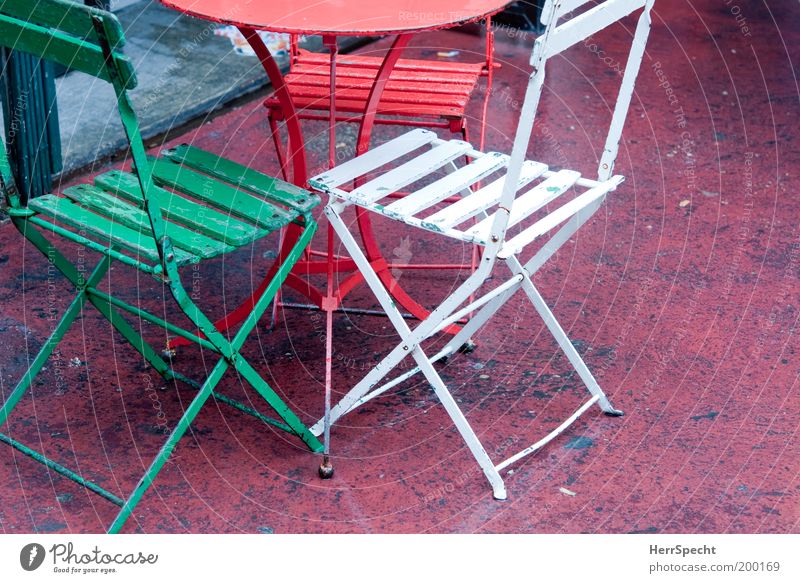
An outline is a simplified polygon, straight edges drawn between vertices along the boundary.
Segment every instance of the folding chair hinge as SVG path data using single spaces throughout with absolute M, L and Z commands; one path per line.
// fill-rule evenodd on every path
M 171 285 L 172 281 L 167 273 L 165 273 L 161 265 L 154 266 L 152 274 L 155 279 L 167 285 Z

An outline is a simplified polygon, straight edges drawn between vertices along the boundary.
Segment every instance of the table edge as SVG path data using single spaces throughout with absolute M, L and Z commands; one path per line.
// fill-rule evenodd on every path
M 475 22 L 494 15 L 502 11 L 510 4 L 510 0 L 494 10 L 465 18 L 429 26 L 413 26 L 406 28 L 371 30 L 362 29 L 349 31 L 341 30 L 316 30 L 251 23 L 245 23 L 220 17 L 215 17 L 197 12 L 174 5 L 170 0 L 157 0 L 164 6 L 179 13 L 206 21 L 235 26 L 241 28 L 247 28 L 278 33 L 341 36 L 379 36 L 408 34 L 454 28 Z

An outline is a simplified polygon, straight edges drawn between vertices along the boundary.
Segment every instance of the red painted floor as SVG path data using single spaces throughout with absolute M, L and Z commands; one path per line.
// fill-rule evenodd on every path
M 795 71 L 800 64 L 800 8 L 792 3 L 736 5 L 709 1 L 660 3 L 616 169 L 629 178 L 596 216 L 535 278 L 547 300 L 624 418 L 610 419 L 593 410 L 540 453 L 515 466 L 506 481 L 510 499 L 498 502 L 425 383 L 410 383 L 345 418 L 333 431 L 336 479 L 323 483 L 315 476 L 319 460 L 296 441 L 221 405 L 208 405 L 128 524 L 125 532 L 796 532 L 800 531 L 799 342 L 797 335 L 800 246 L 798 183 L 798 88 Z M 124 497 L 160 445 L 163 418 L 172 423 L 193 393 L 187 386 L 166 386 L 90 310 L 60 346 L 60 363 L 52 363 L 5 429 Z M 478 338 L 479 350 L 449 362 L 443 374 L 490 451 L 501 453 L 532 442 L 580 404 L 584 390 L 531 309 L 519 297 Z M 616 81 L 613 66 L 582 46 L 552 68 L 531 156 L 591 174 L 609 115 L 605 101 Z M 10 392 L 70 297 L 67 285 L 48 274 L 47 264 L 8 223 L 0 226 L 0 390 Z M 110 523 L 117 508 L 5 446 L 0 451 L 0 532 L 97 532 Z M 274 332 L 261 327 L 246 350 L 306 421 L 312 423 L 322 411 L 324 318 L 317 312 L 286 311 Z M 255 100 L 179 138 L 275 173 L 276 168 L 262 109 Z M 523 88 L 530 38 L 501 31 L 497 34 L 498 76 L 490 114 L 489 148 L 508 152 Z M 267 269 L 272 242 L 262 242 L 253 252 L 225 258 L 186 278 L 215 315 L 236 304 Z M 350 387 L 395 341 L 383 318 L 338 316 L 335 325 L 337 391 Z M 378 230 L 386 255 L 404 261 L 439 261 L 469 254 L 467 248 L 419 239 L 404 227 L 381 221 Z M 434 305 L 464 274 L 404 272 L 399 280 L 425 304 Z M 161 286 L 118 266 L 110 276 L 112 287 L 162 311 Z M 411 54 L 432 54 L 443 47 L 481 54 L 477 37 L 447 31 L 419 38 Z M 188 349 L 180 354 L 177 367 L 199 378 L 210 361 Z M 324 124 L 307 125 L 318 161 L 325 150 Z M 597 47 L 614 56 L 623 34 L 600 35 Z M 363 287 L 345 301 L 348 307 L 376 307 Z M 246 394 L 235 377 L 227 377 L 222 389 L 233 396 Z M 594 86 L 576 72 L 598 72 Z M 398 131 L 380 129 L 376 142 Z M 164 338 L 153 328 L 149 337 L 160 344 Z M 352 138 L 352 127 L 341 134 L 343 144 Z M 362 50 L 386 47 L 385 40 Z

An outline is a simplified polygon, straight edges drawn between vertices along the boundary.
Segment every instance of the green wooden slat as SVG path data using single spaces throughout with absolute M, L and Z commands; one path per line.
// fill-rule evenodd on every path
M 122 28 L 118 20 L 113 14 L 80 4 L 74 1 L 54 0 L 0 0 L 0 12 L 4 13 L 30 23 L 36 24 L 46 28 L 53 28 L 74 36 L 89 39 L 95 43 L 99 43 L 91 18 L 93 14 L 101 16 L 106 23 L 106 30 L 109 36 L 108 40 L 112 47 L 120 48 L 125 42 Z
M 162 151 L 162 155 L 179 164 L 187 166 L 237 186 L 304 213 L 308 212 L 320 203 L 320 198 L 306 190 L 281 180 L 272 177 L 232 161 L 186 144 Z
M 151 159 L 154 180 L 160 185 L 169 187 L 199 199 L 224 211 L 271 231 L 286 225 L 298 216 L 297 211 L 287 211 L 232 186 L 221 182 L 165 159 Z
M 55 30 L 28 23 L 0 13 L 0 46 L 29 53 L 46 60 L 52 61 L 110 82 L 111 79 L 106 68 L 104 56 L 99 46 Z M 123 86 L 130 90 L 136 86 L 136 77 L 132 66 L 127 57 L 117 52 L 113 52 L 114 59 L 118 66 Z
M 266 235 L 268 232 L 243 222 L 230 215 L 188 199 L 179 194 L 156 187 L 154 194 L 165 216 L 171 220 L 180 223 L 233 246 L 242 246 Z M 141 189 L 138 179 L 131 173 L 114 170 L 98 176 L 94 180 L 95 185 L 140 207 L 142 203 Z
M 142 210 L 108 194 L 91 185 L 78 185 L 64 190 L 64 195 L 83 206 L 114 221 L 125 225 L 142 234 L 152 233 L 151 227 L 147 213 Z M 165 222 L 166 235 L 170 237 L 174 245 L 202 258 L 210 258 L 233 250 L 233 247 L 177 224 L 170 222 Z
M 68 199 L 52 195 L 47 195 L 33 199 L 29 204 L 29 208 L 74 228 L 84 231 L 104 244 L 114 244 L 149 260 L 154 263 L 160 262 L 156 246 L 151 236 L 141 234 L 125 226 L 93 213 L 73 203 Z M 179 249 L 175 249 L 175 259 L 179 265 L 199 261 L 199 258 Z

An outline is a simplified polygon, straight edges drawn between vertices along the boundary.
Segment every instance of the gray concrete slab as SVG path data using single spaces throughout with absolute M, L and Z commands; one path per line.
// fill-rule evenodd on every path
M 256 57 L 236 53 L 229 38 L 214 35 L 216 24 L 184 16 L 164 7 L 155 0 L 143 0 L 116 12 L 126 31 L 127 44 L 124 50 L 134 62 L 140 84 L 131 94 L 146 139 L 158 135 L 217 109 L 237 98 L 262 89 L 267 85 L 267 79 Z M 125 146 L 125 140 L 116 110 L 115 97 L 109 85 L 72 71 L 57 81 L 64 172 L 69 173 L 121 151 Z M 313 49 L 320 48 L 320 39 L 312 37 L 303 41 L 303 45 Z M 359 39 L 348 39 L 346 48 L 356 43 Z M 281 59 L 285 68 L 289 59 Z

